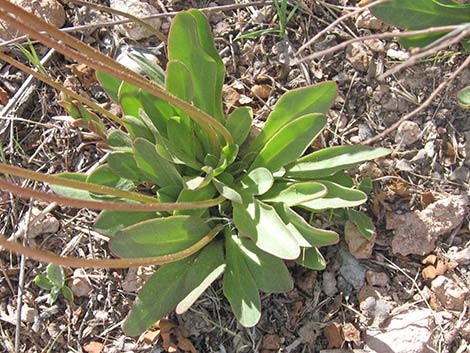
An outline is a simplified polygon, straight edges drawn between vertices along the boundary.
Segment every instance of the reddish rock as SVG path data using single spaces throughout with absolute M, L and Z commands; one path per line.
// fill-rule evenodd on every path
M 400 215 L 388 213 L 386 219 L 386 228 L 394 230 L 395 237 L 392 241 L 392 252 L 396 254 L 400 254 L 405 256 L 411 254 L 424 255 L 432 252 L 435 248 L 435 241 L 441 236 L 451 231 L 461 224 L 464 218 L 467 214 L 468 200 L 466 196 L 451 196 L 430 204 L 425 210 Z

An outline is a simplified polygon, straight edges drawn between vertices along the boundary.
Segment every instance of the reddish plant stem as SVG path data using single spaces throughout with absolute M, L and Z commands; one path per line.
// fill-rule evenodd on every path
M 61 206 L 77 208 L 86 208 L 96 210 L 109 210 L 116 211 L 139 212 L 164 211 L 199 209 L 211 207 L 219 204 L 225 200 L 222 196 L 214 199 L 204 201 L 192 202 L 162 203 L 139 203 L 105 202 L 80 200 L 34 190 L 14 184 L 4 180 L 0 179 L 0 189 L 2 189 L 13 193 L 17 196 L 24 198 L 32 198 L 49 202 L 54 202 Z
M 7 241 L 5 237 L 0 236 L 0 247 L 13 252 L 41 262 L 52 263 L 58 265 L 76 268 L 124 268 L 155 265 L 161 265 L 183 259 L 195 253 L 200 250 L 205 246 L 223 229 L 224 225 L 219 224 L 214 228 L 200 240 L 188 248 L 176 253 L 156 257 L 136 258 L 114 259 L 87 259 L 72 257 L 63 257 L 47 251 L 32 248 L 24 246 L 14 241 Z

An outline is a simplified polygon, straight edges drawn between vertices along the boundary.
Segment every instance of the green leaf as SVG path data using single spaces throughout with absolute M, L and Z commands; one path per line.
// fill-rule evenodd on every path
M 166 125 L 169 119 L 176 114 L 174 107 L 168 102 L 158 98 L 151 94 L 140 89 L 138 97 L 144 110 L 152 124 L 159 132 L 163 137 L 166 137 Z M 139 114 L 135 116 L 141 116 Z M 148 122 L 146 126 L 149 126 Z
M 228 117 L 226 122 L 226 126 L 230 133 L 232 134 L 235 144 L 240 145 L 244 142 L 250 133 L 253 119 L 253 112 L 251 107 L 237 107 Z
M 61 288 L 61 292 L 65 299 L 69 301 L 69 302 L 73 302 L 74 296 L 72 291 L 68 286 L 64 286 Z
M 324 197 L 320 198 L 304 203 L 299 206 L 306 208 L 310 210 L 321 210 L 333 208 L 355 207 L 367 201 L 367 195 L 361 191 L 354 189 L 347 188 L 332 182 L 326 181 L 318 181 L 325 185 L 328 189 L 328 193 Z
M 238 154 L 239 150 L 239 146 L 235 144 L 230 144 L 232 145 L 226 145 L 222 147 L 222 154 L 221 154 L 219 162 L 216 168 L 213 173 L 215 177 L 216 176 L 222 173 L 231 165 L 232 165 L 236 158 Z
M 108 146 L 112 147 L 125 148 L 132 148 L 132 138 L 126 133 L 121 130 L 113 130 L 108 134 L 107 138 L 107 142 Z
M 327 121 L 325 116 L 318 114 L 309 114 L 297 118 L 279 129 L 266 143 L 261 149 L 259 153 L 250 167 L 252 169 L 259 167 L 265 167 L 271 171 L 275 171 L 289 163 L 294 161 L 305 152 L 315 137 L 321 132 Z
M 458 103 L 462 108 L 466 109 L 470 109 L 470 86 L 468 86 L 462 89 L 457 93 L 457 97 Z
M 358 185 L 357 188 L 362 191 L 368 195 L 371 193 L 373 187 L 372 184 L 372 178 L 368 177 L 367 177 L 363 179 L 362 179 Z
M 109 243 L 110 250 L 116 255 L 123 258 L 152 257 L 175 253 L 183 250 L 193 245 L 207 234 L 210 230 L 209 226 L 200 218 L 189 216 L 173 216 L 171 217 L 159 218 L 146 221 L 137 224 L 123 229 L 116 233 Z
M 127 82 L 123 82 L 119 87 L 118 96 L 118 100 L 120 104 L 123 111 L 124 115 L 128 115 L 138 117 L 138 113 L 139 109 L 143 109 L 143 105 L 140 98 L 140 94 L 142 90 L 131 84 Z
M 240 182 L 242 187 L 244 191 L 252 195 L 261 195 L 265 193 L 273 186 L 274 180 L 272 173 L 266 168 L 261 167 L 252 170 L 243 177 Z
M 257 37 L 269 34 L 274 33 L 280 34 L 281 33 L 279 29 L 268 28 L 270 29 L 266 29 L 258 30 L 254 31 L 240 35 L 239 35 L 234 39 L 237 40 L 249 38 Z
M 236 235 L 226 234 L 226 267 L 223 282 L 223 293 L 230 303 L 232 310 L 240 323 L 246 327 L 252 327 L 259 321 L 261 314 L 261 304 L 256 282 L 253 278 L 244 258 L 244 255 L 240 247 L 240 241 Z
M 211 31 L 207 20 L 203 13 L 194 9 L 187 11 L 195 18 L 197 25 L 197 31 L 201 45 L 205 51 L 216 63 L 217 70 L 214 94 L 214 112 L 213 116 L 221 122 L 224 123 L 224 115 L 222 101 L 222 89 L 224 81 L 225 66 L 219 55 L 215 45 Z
M 123 326 L 123 330 L 127 335 L 136 336 L 142 333 L 154 323 L 170 313 L 175 308 L 177 304 L 187 296 L 187 292 L 184 285 L 188 271 L 191 267 L 193 259 L 195 255 L 160 267 L 145 284 L 140 291 L 134 304 Z
M 289 272 L 284 262 L 280 259 L 263 251 L 256 247 L 252 240 L 245 238 L 238 238 L 238 245 L 243 253 L 245 261 L 258 289 L 266 293 L 281 292 L 285 292 L 291 290 L 293 287 L 293 282 Z
M 195 140 L 193 133 L 192 124 L 188 118 L 183 118 L 174 116 L 167 122 L 168 140 L 168 147 L 172 154 L 173 154 L 187 165 L 199 171 L 202 166 L 196 159 L 196 150 L 201 148 L 201 146 L 196 147 Z
M 218 91 L 219 87 L 219 81 L 218 65 L 215 59 L 209 55 L 200 40 L 202 28 L 198 28 L 201 21 L 197 21 L 195 16 L 187 12 L 183 12 L 174 18 L 168 42 L 169 61 L 177 60 L 184 64 L 190 72 L 193 81 L 194 97 L 193 101 L 194 105 L 220 120 L 221 120 L 219 104 L 221 104 L 221 97 Z M 216 97 L 220 97 L 217 105 L 216 103 Z
M 47 267 L 47 277 L 52 284 L 57 287 L 60 288 L 65 285 L 64 284 L 64 277 L 65 277 L 63 269 L 61 266 L 53 264 L 49 264 Z
M 86 182 L 89 183 L 108 186 L 123 190 L 129 191 L 135 189 L 135 184 L 130 180 L 122 178 L 114 173 L 109 167 L 108 165 L 102 165 L 94 170 L 87 178 Z M 107 199 L 116 199 L 116 197 L 108 196 L 96 193 L 91 193 L 94 198 Z
M 128 152 L 114 152 L 109 155 L 107 160 L 107 164 L 111 170 L 113 172 L 120 177 L 126 179 L 131 180 L 138 183 L 142 180 L 142 176 L 132 153 Z
M 185 64 L 180 61 L 176 60 L 171 60 L 167 65 L 167 78 L 165 84 L 167 91 L 179 98 L 190 103 L 193 99 L 194 93 L 193 89 L 193 85 L 192 81 L 191 74 Z
M 177 202 L 190 202 L 203 201 L 211 199 L 215 196 L 216 192 L 215 187 L 211 184 L 209 184 L 204 187 L 194 190 L 183 189 L 178 197 Z M 178 210 L 174 211 L 174 215 L 189 215 L 196 216 L 200 217 L 207 212 L 207 209 L 196 209 L 194 210 Z
M 176 202 L 177 199 L 183 187 L 174 185 L 170 185 L 159 189 L 157 192 L 157 195 L 161 202 Z
M 223 255 L 223 250 L 221 244 L 217 242 L 212 242 L 198 253 L 176 262 L 164 265 L 158 269 L 146 283 L 139 293 L 132 309 L 123 327 L 126 334 L 131 335 L 139 335 L 158 320 L 169 314 L 175 307 L 178 313 L 184 312 L 199 296 L 224 270 Z
M 330 176 L 324 177 L 322 177 L 322 180 L 332 182 L 348 188 L 354 188 L 355 186 L 354 180 L 352 178 L 347 172 L 343 171 L 339 171 L 334 174 Z M 359 189 L 362 191 L 364 190 Z
M 316 228 L 312 226 L 302 217 L 286 205 L 280 204 L 274 206 L 283 221 L 291 232 L 292 234 L 296 235 L 300 246 L 305 247 L 319 247 L 338 243 L 339 237 L 337 233 L 333 231 Z
M 186 289 L 189 293 L 183 300 L 179 302 L 175 310 L 177 314 L 181 314 L 187 311 L 189 308 L 210 285 L 216 279 L 225 271 L 225 263 L 223 245 L 221 241 L 214 241 L 207 245 L 198 255 L 194 260 L 190 268 L 187 273 L 184 285 Z
M 129 226 L 148 220 L 153 219 L 158 217 L 157 212 L 141 212 L 113 211 L 103 210 L 97 218 L 94 226 L 96 231 L 104 235 L 110 236 L 113 235 L 120 230 Z
M 300 257 L 296 260 L 297 263 L 307 268 L 314 270 L 321 270 L 325 269 L 326 265 L 326 262 L 319 250 L 317 248 L 313 247 L 314 248 L 302 249 L 302 253 Z
M 371 218 L 363 212 L 351 209 L 348 209 L 347 212 L 349 220 L 356 226 L 359 231 L 367 240 L 371 240 L 373 236 L 374 232 L 374 225 Z
M 127 52 L 127 56 L 135 62 L 139 67 L 138 73 L 148 78 L 156 83 L 163 87 L 165 78 L 165 73 L 163 69 L 157 64 L 148 58 L 141 54 L 136 54 L 132 52 Z
M 275 107 L 273 112 L 269 116 L 267 121 L 262 131 L 251 144 L 247 153 L 257 152 L 283 127 L 295 119 L 304 115 L 316 113 L 326 113 L 332 105 L 337 93 L 337 85 L 332 81 L 328 81 L 323 83 L 290 91 L 281 97 Z
M 97 77 L 101 84 L 108 94 L 113 101 L 118 102 L 118 94 L 120 87 L 123 81 L 119 79 L 102 72 L 98 71 L 96 73 Z
M 123 121 L 132 138 L 142 138 L 147 140 L 151 142 L 155 142 L 155 138 L 150 129 L 146 125 L 143 121 L 133 116 L 127 116 L 123 117 Z
M 53 305 L 56 302 L 61 291 L 61 287 L 58 287 L 54 286 L 51 290 L 49 294 L 49 298 L 48 298 L 47 302 L 49 305 Z
M 37 285 L 41 288 L 45 290 L 51 290 L 54 286 L 54 284 L 44 275 L 37 275 L 34 279 L 35 284 Z
M 227 199 L 234 202 L 238 203 L 242 203 L 242 197 L 233 187 L 228 185 L 222 181 L 214 178 L 212 182 L 219 193 Z
M 233 209 L 233 220 L 235 225 L 241 233 L 251 238 L 259 248 L 266 252 L 283 259 L 294 259 L 298 257 L 300 253 L 300 249 L 296 239 L 291 233 L 273 207 L 253 198 L 247 201 L 244 196 L 244 204 L 232 203 Z
M 424 34 L 407 37 L 403 37 L 399 39 L 400 44 L 404 47 L 406 48 L 417 47 L 424 47 L 432 43 L 447 33 L 449 33 L 445 31 L 441 32 L 440 32 L 428 34 Z
M 314 152 L 301 158 L 290 166 L 287 167 L 286 177 L 305 179 L 316 179 L 332 175 L 341 170 L 349 168 L 359 163 L 372 159 L 382 157 L 391 153 L 390 150 L 383 148 L 372 148 L 364 146 L 335 146 Z
M 371 9 L 372 14 L 384 21 L 395 26 L 413 30 L 425 29 L 431 27 L 451 25 L 470 22 L 470 4 L 462 5 L 453 4 L 452 6 L 435 0 L 392 0 L 387 2 L 373 6 Z
M 134 157 L 138 166 L 144 175 L 161 187 L 172 185 L 182 185 L 182 178 L 174 165 L 159 155 L 154 144 L 144 139 L 138 138 L 134 140 Z
M 77 189 L 73 188 L 56 185 L 51 184 L 50 187 L 56 194 L 63 196 L 81 200 L 88 201 L 96 201 L 96 199 L 87 191 Z M 63 173 L 55 175 L 62 178 L 69 179 L 77 181 L 86 182 L 87 180 L 87 175 L 80 173 Z
M 278 203 L 283 203 L 289 206 L 293 206 L 304 203 L 323 196 L 327 194 L 327 188 L 322 184 L 315 182 L 276 182 L 270 190 L 265 194 L 262 197 L 263 202 Z

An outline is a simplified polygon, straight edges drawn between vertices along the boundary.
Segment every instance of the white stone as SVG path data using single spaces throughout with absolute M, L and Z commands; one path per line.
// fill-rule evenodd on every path
M 410 54 L 406 52 L 400 50 L 396 50 L 392 48 L 390 48 L 389 50 L 388 48 L 386 55 L 390 58 L 394 60 L 403 61 L 407 60 L 410 56 Z
M 432 351 L 427 346 L 430 342 L 434 326 L 433 314 L 431 310 L 427 309 L 419 309 L 394 316 L 393 316 L 386 327 L 381 330 L 368 330 L 365 337 L 366 351 L 380 353 L 427 353 Z
M 418 124 L 414 122 L 410 121 L 403 121 L 398 128 L 395 138 L 395 142 L 407 146 L 412 144 L 416 142 L 419 138 L 421 130 Z
M 29 307 L 30 306 L 24 305 L 21 308 L 21 321 L 29 323 L 33 323 L 36 319 L 38 317 L 38 313 L 37 309 Z
M 87 297 L 92 290 L 92 287 L 90 282 L 84 270 L 82 269 L 76 269 L 73 274 L 72 279 L 69 285 L 75 297 Z
M 143 17 L 159 13 L 157 8 L 142 0 L 110 0 L 110 7 L 120 11 L 125 12 L 137 17 Z M 140 24 L 133 22 L 129 23 L 125 24 L 118 27 L 119 32 L 133 40 L 140 40 L 154 35 L 155 33 Z M 161 24 L 161 20 L 158 18 L 154 19 L 144 20 L 155 29 L 159 31 Z M 118 19 L 126 19 L 121 16 L 117 16 Z

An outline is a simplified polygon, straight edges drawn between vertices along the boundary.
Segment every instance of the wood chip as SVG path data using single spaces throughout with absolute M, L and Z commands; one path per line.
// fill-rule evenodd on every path
M 251 89 L 252 93 L 256 96 L 262 99 L 268 99 L 271 94 L 272 90 L 271 86 L 267 85 L 254 85 Z
M 427 192 L 423 192 L 420 196 L 420 202 L 422 207 L 425 208 L 432 203 L 436 201 L 436 200 L 432 192 L 428 191 Z
M 104 346 L 102 343 L 94 341 L 92 341 L 83 347 L 83 350 L 88 353 L 101 353 Z
M 262 349 L 278 351 L 281 347 L 281 339 L 278 335 L 274 334 L 269 334 L 264 336 L 262 341 L 261 348 Z
M 160 330 L 150 330 L 145 333 L 143 338 L 145 343 L 148 344 L 152 344 L 156 343 L 160 335 Z
M 334 322 L 325 327 L 323 332 L 328 341 L 328 347 L 329 349 L 336 348 L 341 348 L 342 344 L 343 344 L 344 340 L 342 335 L 341 324 Z
M 343 330 L 344 340 L 348 342 L 353 342 L 357 345 L 359 345 L 361 341 L 360 332 L 352 323 L 347 323 L 343 326 Z
M 0 104 L 6 106 L 9 100 L 9 96 L 6 90 L 4 90 L 1 86 L 0 89 Z

